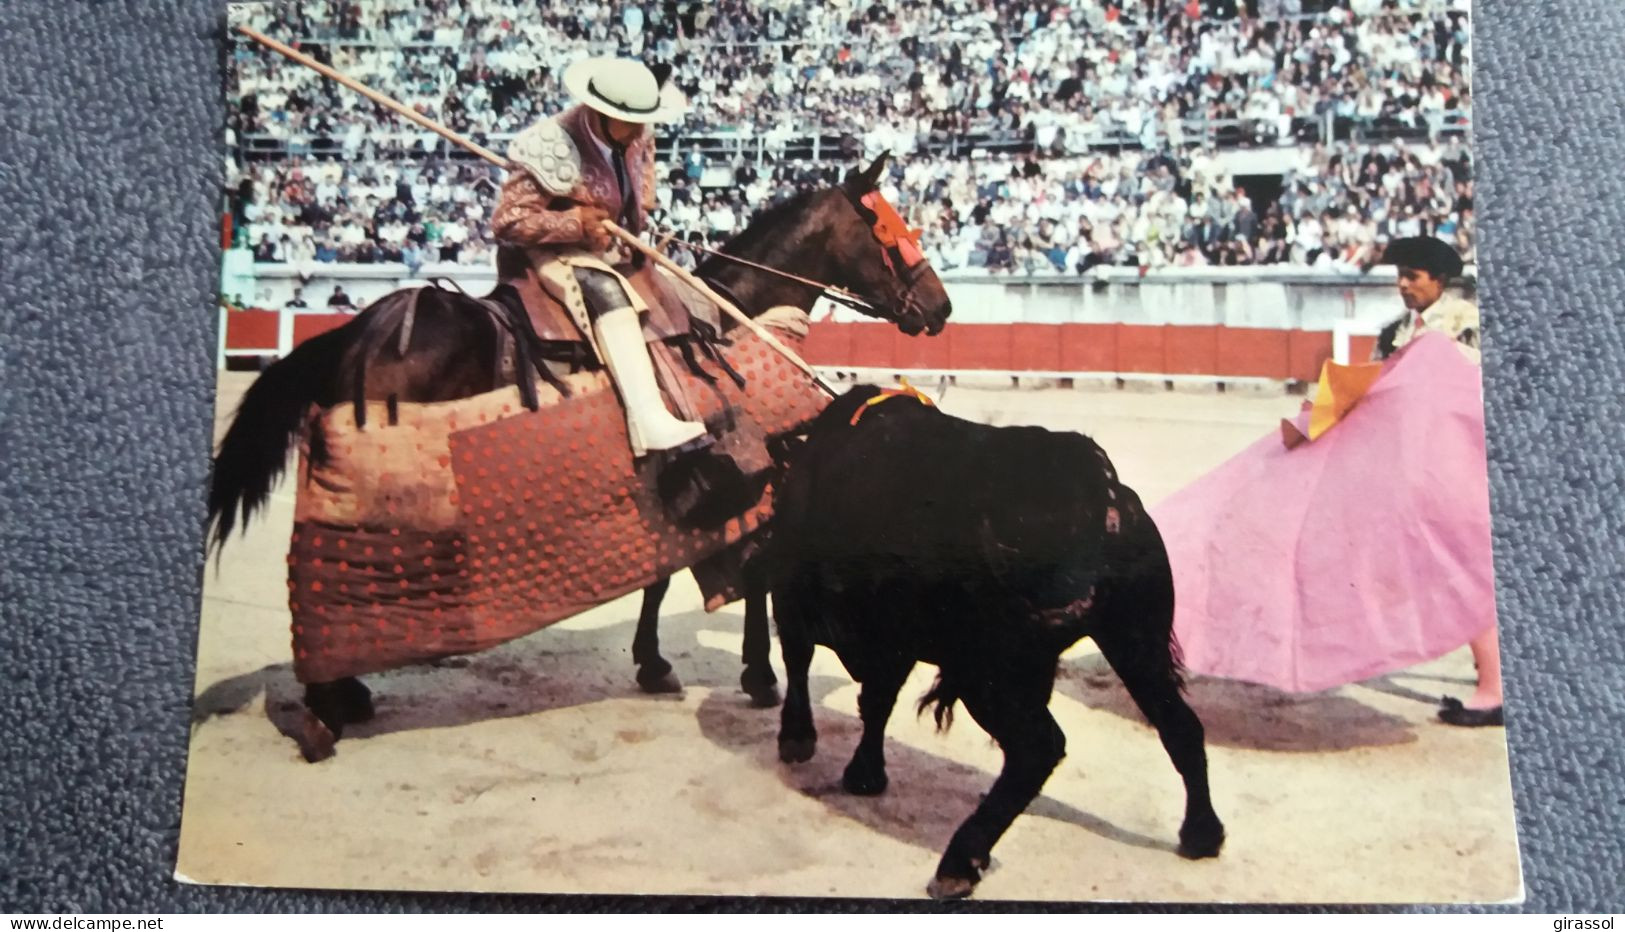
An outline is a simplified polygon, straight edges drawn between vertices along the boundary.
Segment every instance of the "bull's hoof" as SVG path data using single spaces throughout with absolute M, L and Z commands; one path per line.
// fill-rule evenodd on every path
M 1224 828 L 1217 817 L 1206 820 L 1190 820 L 1181 828 L 1178 852 L 1181 857 L 1194 860 L 1218 856 L 1225 840 Z
M 800 739 L 787 739 L 781 737 L 779 741 L 779 757 L 782 762 L 790 764 L 804 763 L 814 756 L 816 748 L 816 737 Z
M 843 787 L 849 794 L 861 796 L 876 796 L 884 793 L 890 783 L 883 766 L 879 767 L 863 766 L 855 760 L 848 765 L 843 775 Z
M 977 880 L 960 877 L 951 877 L 937 876 L 932 879 L 926 889 L 929 896 L 937 900 L 949 900 L 966 898 L 974 891 Z
M 309 763 L 317 763 L 335 756 L 338 735 L 312 711 L 305 709 L 301 725 L 301 732 L 298 741 L 302 755 Z
M 656 664 L 640 668 L 637 675 L 637 682 L 642 692 L 650 694 L 671 694 L 683 692 L 683 685 L 667 663 L 662 671 Z

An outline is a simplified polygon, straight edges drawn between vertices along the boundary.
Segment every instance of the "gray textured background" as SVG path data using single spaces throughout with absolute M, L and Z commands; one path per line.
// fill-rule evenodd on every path
M 183 887 L 170 879 L 177 842 L 202 561 L 201 541 L 212 403 L 222 112 L 219 3 L 9 2 L 0 3 L 0 209 L 0 617 L 0 911 L 111 911 L 600 908 L 599 900 L 401 896 Z M 1614 312 L 1625 287 L 1625 185 L 1619 175 L 1625 88 L 1625 4 L 1618 0 L 1486 0 L 1477 4 L 1476 106 L 1491 471 L 1512 748 L 1529 911 L 1625 910 L 1625 778 L 1621 762 L 1625 685 L 1622 382 L 1625 346 Z M 779 902 L 689 902 L 687 906 L 784 909 Z M 680 901 L 636 901 L 641 907 L 684 906 Z M 1381 806 L 1379 794 L 1347 804 Z

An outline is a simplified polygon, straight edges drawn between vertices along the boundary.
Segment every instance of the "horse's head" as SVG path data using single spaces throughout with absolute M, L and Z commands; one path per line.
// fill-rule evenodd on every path
M 845 288 L 870 306 L 857 308 L 864 313 L 895 322 L 903 332 L 913 336 L 923 331 L 933 335 L 941 332 L 951 312 L 951 303 L 943 285 L 919 248 L 919 231 L 912 230 L 878 190 L 878 182 L 889 155 L 883 154 L 866 169 L 853 169 L 838 188 L 822 193 L 829 230 L 832 284 Z
M 876 187 L 886 161 L 884 154 L 866 169 L 851 171 L 841 184 L 805 193 L 763 211 L 723 247 L 722 254 L 701 264 L 699 275 L 732 291 L 742 306 L 760 311 L 772 306 L 787 304 L 809 309 L 823 286 L 838 288 L 854 301 L 831 291 L 829 295 L 869 316 L 892 321 L 906 334 L 941 332 L 951 311 L 950 302 L 942 283 L 919 249 L 918 232 L 910 229 Z

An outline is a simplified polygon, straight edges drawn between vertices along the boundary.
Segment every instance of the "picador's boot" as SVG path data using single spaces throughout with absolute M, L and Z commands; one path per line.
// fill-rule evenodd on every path
M 700 445 L 700 441 L 708 435 L 703 424 L 680 420 L 669 412 L 662 399 L 636 310 L 631 307 L 622 307 L 601 314 L 594 322 L 594 329 L 605 362 L 620 392 L 626 411 L 630 441 L 634 455 Z

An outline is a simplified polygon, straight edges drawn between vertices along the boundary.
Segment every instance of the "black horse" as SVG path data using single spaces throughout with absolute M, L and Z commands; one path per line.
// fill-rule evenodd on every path
M 412 403 L 439 402 L 474 396 L 501 387 L 499 350 L 504 320 L 490 312 L 490 305 L 453 291 L 430 288 L 418 293 L 407 333 L 398 310 L 408 304 L 401 291 L 379 300 L 348 324 L 306 341 L 266 370 L 247 391 L 215 457 L 209 504 L 213 548 L 222 547 L 234 528 L 264 506 L 283 471 L 311 404 L 325 408 L 362 399 Z M 876 235 L 877 216 L 861 200 L 875 190 L 886 156 L 864 169 L 854 169 L 840 185 L 807 193 L 764 211 L 722 251 L 756 265 L 845 289 L 866 303 L 858 309 L 894 323 L 906 334 L 939 333 L 951 310 L 942 282 L 924 261 L 911 268 Z M 696 271 L 752 318 L 777 305 L 810 309 L 821 293 L 820 287 L 714 257 Z M 778 697 L 770 660 L 765 587 L 751 579 L 748 591 L 742 685 L 758 706 L 777 705 Z M 633 648 L 639 686 L 652 693 L 682 688 L 658 647 L 658 610 L 670 580 L 662 580 L 647 589 Z M 337 736 L 344 724 L 366 720 L 372 712 L 369 690 L 354 678 L 306 685 L 305 703 Z M 516 368 L 522 391 L 543 371 L 522 361 Z M 411 348 L 406 353 L 378 352 L 391 339 Z
M 1182 673 L 1173 636 L 1174 586 L 1164 541 L 1134 492 L 1120 481 L 1105 451 L 1085 436 L 1030 427 L 999 428 L 963 421 L 908 398 L 888 398 L 868 407 L 877 390 L 864 386 L 828 405 L 789 460 L 776 492 L 774 529 L 760 571 L 769 576 L 788 682 L 779 741 L 780 759 L 796 764 L 812 757 L 817 742 L 808 693 L 808 671 L 815 644 L 830 646 L 862 689 L 858 702 L 864 732 L 842 782 L 849 793 L 872 796 L 887 789 L 883 734 L 900 689 L 917 661 L 935 664 L 940 676 L 919 707 L 934 705 L 938 727 L 945 727 L 960 702 L 1004 750 L 1005 766 L 981 804 L 953 835 L 928 889 L 933 897 L 961 897 L 972 892 L 996 842 L 1038 793 L 1065 752 L 1065 736 L 1047 709 L 1061 653 L 1084 636 L 1092 638 L 1160 737 L 1187 790 L 1179 852 L 1191 859 L 1218 855 L 1225 831 L 1210 802 L 1203 726 L 1182 696 Z

